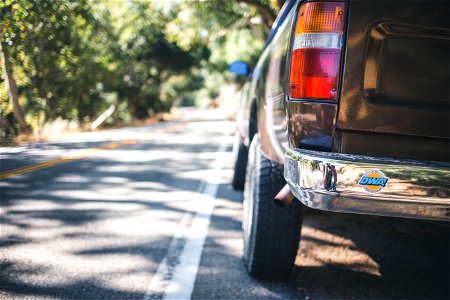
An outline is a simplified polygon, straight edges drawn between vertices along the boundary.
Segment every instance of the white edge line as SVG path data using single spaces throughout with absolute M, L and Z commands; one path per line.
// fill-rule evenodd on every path
M 160 299 L 190 299 L 192 294 L 196 278 L 198 271 L 204 243 L 207 235 L 211 217 L 215 204 L 215 198 L 218 190 L 227 153 L 225 151 L 228 144 L 224 139 L 217 151 L 219 154 L 214 161 L 206 177 L 207 179 L 200 184 L 198 191 L 202 193 L 201 197 L 195 201 L 197 207 L 193 210 L 195 214 L 190 225 L 188 225 L 192 213 L 186 213 L 183 217 L 181 222 L 169 248 L 168 253 L 160 264 L 156 273 L 153 278 L 145 295 L 143 300 Z M 174 266 L 169 265 L 168 258 L 171 254 L 178 256 L 178 263 Z M 179 246 L 179 241 L 185 239 L 185 244 L 179 256 L 177 254 Z M 229 136 L 226 133 L 224 137 Z

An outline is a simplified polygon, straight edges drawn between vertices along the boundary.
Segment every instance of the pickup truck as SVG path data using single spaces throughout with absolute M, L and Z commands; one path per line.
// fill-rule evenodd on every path
M 244 249 L 244 264 L 252 276 L 271 278 L 289 275 L 293 267 L 300 240 L 304 206 L 319 210 L 428 220 L 442 222 L 450 222 L 450 18 L 449 1 L 373 1 L 359 0 L 337 1 L 297 1 L 286 1 L 273 27 L 267 43 L 251 75 L 249 66 L 242 62 L 234 62 L 229 69 L 237 74 L 249 76 L 248 86 L 242 98 L 238 116 L 236 157 L 233 187 L 244 188 L 243 219 Z

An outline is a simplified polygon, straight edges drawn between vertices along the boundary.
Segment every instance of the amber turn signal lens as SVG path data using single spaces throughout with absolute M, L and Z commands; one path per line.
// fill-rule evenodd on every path
M 310 2 L 301 6 L 298 17 L 295 34 L 318 32 L 342 32 L 344 21 L 344 3 L 336 2 Z

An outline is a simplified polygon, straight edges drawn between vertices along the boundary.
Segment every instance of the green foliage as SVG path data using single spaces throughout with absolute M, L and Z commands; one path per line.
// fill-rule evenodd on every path
M 28 119 L 39 118 L 41 112 L 45 113 L 43 121 L 59 117 L 70 119 L 77 117 L 80 122 L 91 119 L 96 111 L 104 107 L 101 102 L 102 83 L 108 81 L 108 64 L 109 56 L 100 45 L 108 39 L 108 30 L 92 13 L 92 7 L 84 1 L 75 2 L 44 0 L 35 1 L 17 0 L 2 8 L 3 16 L 0 25 L 2 29 L 2 41 L 6 42 L 9 48 L 19 90 Z
M 27 122 L 36 126 L 42 126 L 46 121 L 58 118 L 77 119 L 80 124 L 92 121 L 112 104 L 117 104 L 116 112 L 108 122 L 128 122 L 132 119 L 144 119 L 156 112 L 169 110 L 173 105 L 195 104 L 199 98 L 213 98 L 217 96 L 218 90 L 228 79 L 228 65 L 235 60 L 242 60 L 254 64 L 262 48 L 267 31 L 261 7 L 267 11 L 274 11 L 273 1 L 266 0 L 244 1 L 213 0 L 204 2 L 180 1 L 165 1 L 145 2 L 137 1 L 4 0 L 0 4 L 0 42 L 6 43 L 14 71 L 14 79 L 18 87 L 20 106 L 25 113 Z M 2 119 L 12 110 L 4 83 L 0 80 L 0 106 Z

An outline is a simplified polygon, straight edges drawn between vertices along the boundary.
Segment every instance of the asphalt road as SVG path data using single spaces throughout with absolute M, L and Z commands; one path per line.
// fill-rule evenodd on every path
M 233 122 L 225 120 L 221 112 L 185 111 L 185 118 L 177 122 L 167 122 L 156 125 L 80 134 L 65 139 L 28 146 L 1 149 L 1 181 L 0 299 L 172 299 L 176 298 L 211 299 L 450 299 L 450 269 L 449 230 L 443 227 L 421 222 L 399 222 L 392 219 L 307 211 L 302 232 L 302 240 L 292 276 L 284 280 L 272 281 L 255 279 L 248 276 L 242 263 L 241 212 L 242 193 L 230 188 L 232 158 Z

